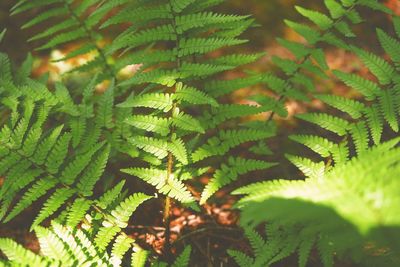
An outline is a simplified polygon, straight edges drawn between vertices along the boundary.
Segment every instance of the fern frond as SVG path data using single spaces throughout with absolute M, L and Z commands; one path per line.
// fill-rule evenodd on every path
M 91 201 L 81 198 L 77 198 L 72 205 L 68 213 L 67 218 L 66 225 L 72 228 L 75 228 L 79 222 L 81 222 L 86 213 L 89 209 L 91 206 Z
M 349 126 L 349 122 L 345 120 L 338 117 L 331 116 L 327 114 L 323 113 L 309 113 L 305 114 L 301 114 L 296 116 L 301 119 L 317 125 L 327 130 L 337 134 L 340 136 L 344 136 L 345 135 L 347 131 Z
M 205 54 L 216 50 L 226 46 L 232 46 L 242 44 L 246 42 L 246 40 L 243 40 L 231 38 L 194 38 L 186 39 L 186 38 L 181 40 L 180 45 L 179 44 L 180 49 L 178 52 L 178 56 L 186 56 L 195 54 L 199 55 L 200 54 Z
M 103 252 L 110 243 L 112 240 L 121 230 L 118 226 L 102 226 L 96 234 L 95 238 L 94 239 L 94 243 L 100 252 Z
M 399 130 L 399 122 L 396 110 L 396 104 L 394 101 L 396 96 L 395 96 L 393 91 L 391 90 L 383 90 L 380 95 L 379 98 L 379 102 L 380 108 L 384 118 L 388 123 L 393 130 L 393 131 L 398 132 Z
M 173 115 L 171 123 L 178 128 L 184 130 L 194 132 L 205 133 L 205 129 L 204 129 L 199 121 L 190 115 L 189 114 L 185 114 L 181 112 Z
M 130 143 L 147 152 L 150 153 L 156 157 L 160 159 L 164 159 L 168 154 L 168 142 L 165 140 L 150 137 L 140 136 L 136 136 L 138 137 L 131 138 L 129 141 Z
M 164 118 L 160 118 L 156 116 L 148 115 L 133 115 L 125 120 L 126 123 L 137 128 L 145 130 L 149 132 L 153 132 L 158 133 L 164 136 L 168 135 L 169 131 L 170 122 L 168 119 Z
M 139 96 L 134 96 L 130 98 L 126 101 L 120 104 L 118 104 L 118 107 L 126 108 L 135 107 L 144 107 L 162 110 L 167 113 L 172 107 L 172 100 L 170 95 L 168 94 L 163 94 L 155 93 L 153 94 L 146 94 Z
M 287 157 L 298 169 L 302 171 L 303 174 L 307 177 L 313 178 L 315 179 L 319 179 L 324 176 L 325 170 L 325 166 L 324 162 L 320 162 L 316 163 L 307 158 L 299 157 L 291 155 L 286 155 L 286 159 Z
M 146 44 L 157 41 L 175 41 L 177 37 L 172 25 L 162 25 L 157 27 L 140 31 L 134 34 L 130 33 L 126 35 L 122 35 L 115 40 L 111 46 L 107 47 L 106 54 L 110 54 L 120 49 L 127 48 L 131 49 Z
M 240 158 L 236 158 L 230 157 L 227 165 L 223 164 L 220 169 L 216 170 L 213 176 L 203 191 L 201 195 L 200 204 L 204 204 L 214 193 L 224 186 L 236 180 L 238 176 L 256 170 L 261 170 L 269 168 L 275 165 L 275 164 L 257 160 L 253 160 Z
M 391 59 L 397 65 L 400 61 L 400 55 L 399 48 L 400 42 L 394 38 L 390 36 L 385 32 L 381 29 L 377 29 L 377 35 L 382 46 Z
M 319 99 L 325 103 L 341 111 L 348 113 L 353 119 L 357 119 L 361 117 L 363 112 L 366 108 L 365 105 L 358 101 L 357 101 L 343 97 L 331 95 L 327 94 L 328 95 L 317 95 L 316 98 Z
M 146 263 L 147 259 L 149 255 L 149 252 L 143 249 L 136 247 L 135 246 L 134 251 L 132 254 L 131 261 L 131 266 L 134 267 L 144 267 Z
M 115 264 L 121 264 L 122 262 L 123 257 L 131 247 L 134 240 L 130 237 L 125 234 L 122 233 L 116 237 L 115 241 L 112 248 L 111 259 L 111 261 Z
M 213 106 L 218 106 L 218 104 L 215 99 L 209 96 L 205 93 L 193 87 L 189 87 L 182 84 L 183 83 L 178 83 L 175 94 L 171 97 L 175 100 L 181 100 L 186 102 L 192 104 L 198 105 L 205 104 Z
M 170 177 L 168 181 L 166 180 L 167 176 L 167 171 L 163 170 L 143 168 L 131 168 L 127 169 L 120 170 L 131 175 L 136 176 L 154 186 L 158 189 L 159 192 L 167 195 L 180 201 L 184 203 L 190 203 L 194 201 L 194 200 L 191 194 L 183 183 L 174 177 Z
M 252 266 L 253 264 L 253 259 L 244 253 L 240 251 L 234 250 L 229 250 L 227 251 L 230 257 L 231 256 L 236 262 L 240 267 Z
M 28 263 L 39 266 L 46 263 L 42 260 L 42 259 L 31 251 L 26 249 L 21 245 L 17 243 L 11 239 L 7 238 L 4 238 L 0 239 L 0 249 L 6 256 L 9 260 L 13 261 L 18 264 L 22 265 Z
M 303 8 L 299 6 L 295 6 L 296 10 L 302 15 L 310 20 L 323 30 L 326 30 L 332 26 L 333 22 L 329 17 L 324 14 L 317 11 L 310 10 Z
M 31 228 L 34 228 L 39 225 L 42 221 L 46 219 L 50 216 L 62 206 L 68 199 L 74 195 L 75 191 L 71 189 L 65 188 L 60 188 L 55 191 L 49 198 L 45 203 L 43 207 L 40 211 L 38 215 L 35 219 L 33 223 Z
M 222 156 L 232 148 L 244 143 L 251 141 L 255 141 L 270 137 L 270 133 L 251 129 L 250 130 L 244 129 L 246 130 L 241 130 L 221 131 L 218 137 L 213 137 L 208 140 L 207 143 L 196 149 L 192 154 L 192 158 L 193 162 L 197 162 L 206 158 L 217 155 Z
M 185 248 L 172 265 L 172 267 L 185 267 L 189 266 L 189 263 L 192 249 L 191 246 L 186 246 Z
M 82 176 L 81 176 L 77 185 L 78 190 L 79 189 L 80 193 L 84 195 L 84 196 L 88 196 L 92 195 L 93 191 L 93 188 L 95 184 L 103 173 L 107 163 L 110 151 L 110 147 L 108 145 L 106 148 L 102 150 L 99 154 L 87 167 L 85 171 Z
M 387 62 L 383 59 L 371 53 L 369 53 L 361 49 L 360 49 L 353 47 L 353 51 L 358 55 L 363 62 L 368 68 L 377 78 L 381 84 L 386 85 L 390 83 L 393 78 L 394 73 L 395 71 L 393 67 Z
M 125 201 L 120 203 L 111 213 L 115 220 L 114 222 L 121 228 L 125 228 L 130 217 L 137 208 L 139 206 L 145 201 L 151 199 L 152 197 L 144 194 L 142 193 L 137 193 L 125 199 Z

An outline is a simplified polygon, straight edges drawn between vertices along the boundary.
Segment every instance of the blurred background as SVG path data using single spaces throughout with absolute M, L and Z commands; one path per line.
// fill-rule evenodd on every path
M 250 42 L 242 48 L 250 53 L 264 51 L 271 55 L 284 55 L 285 51 L 278 46 L 275 41 L 275 37 L 282 37 L 294 40 L 299 37 L 287 28 L 284 23 L 284 19 L 299 21 L 305 21 L 293 8 L 297 5 L 318 10 L 324 10 L 323 0 L 229 0 L 218 7 L 219 11 L 224 13 L 243 14 L 251 14 L 256 20 L 259 26 L 254 28 L 246 34 L 246 38 L 250 39 Z M 42 24 L 38 27 L 29 28 L 28 30 L 20 30 L 21 26 L 29 19 L 38 14 L 40 10 L 34 10 L 29 13 L 13 16 L 9 16 L 9 10 L 15 4 L 16 0 L 0 0 L 0 29 L 7 28 L 7 33 L 4 40 L 0 45 L 0 51 L 6 53 L 11 57 L 12 61 L 18 64 L 23 61 L 29 51 L 33 51 L 33 48 L 39 45 L 33 42 L 28 44 L 27 40 L 36 32 L 46 28 L 46 24 Z M 53 71 L 57 72 L 57 66 L 47 65 L 49 57 L 53 51 L 45 51 L 35 54 L 40 62 L 35 61 L 36 67 L 48 68 Z M 386 19 L 381 16 L 371 16 L 367 15 L 369 19 L 366 25 L 378 25 L 383 28 L 387 28 L 388 24 Z M 367 35 L 365 30 L 359 29 L 357 32 L 369 45 L 374 44 L 373 36 Z M 391 8 L 400 12 L 400 0 L 382 0 Z M 59 52 L 63 53 L 63 49 L 68 50 L 68 47 L 61 47 Z M 112 38 L 114 33 L 110 32 L 106 36 Z M 47 71 L 43 69 L 39 73 Z

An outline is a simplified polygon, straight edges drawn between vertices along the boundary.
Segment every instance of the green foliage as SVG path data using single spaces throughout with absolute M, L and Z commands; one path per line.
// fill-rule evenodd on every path
M 316 52 L 320 42 L 341 48 L 355 54 L 376 79 L 369 80 L 357 74 L 350 74 L 340 70 L 333 70 L 333 74 L 343 83 L 358 93 L 358 100 L 330 94 L 314 94 L 315 98 L 341 112 L 327 113 L 308 113 L 297 115 L 299 119 L 306 121 L 326 130 L 326 136 L 299 134 L 293 135 L 289 138 L 309 148 L 326 161 L 315 161 L 315 157 L 311 158 L 290 155 L 286 156 L 306 176 L 305 180 L 287 180 L 281 179 L 255 183 L 235 190 L 233 194 L 245 195 L 236 205 L 242 212 L 241 222 L 252 247 L 253 255 L 248 255 L 240 251 L 230 250 L 229 253 L 240 266 L 270 266 L 277 261 L 294 253 L 299 254 L 299 266 L 306 266 L 310 260 L 310 251 L 315 248 L 318 252 L 323 266 L 334 266 L 335 260 L 349 258 L 362 266 L 395 266 L 400 263 L 399 254 L 400 244 L 390 237 L 399 236 L 399 216 L 395 215 L 398 205 L 395 177 L 399 171 L 399 159 L 398 138 L 382 143 L 383 138 L 393 135 L 398 136 L 399 124 L 398 98 L 399 94 L 398 74 L 398 36 L 394 37 L 381 29 L 377 29 L 379 43 L 391 60 L 348 44 L 347 38 L 356 38 L 349 25 L 363 22 L 357 10 L 361 6 L 391 14 L 391 11 L 376 1 L 327 1 L 325 3 L 330 15 L 297 7 L 299 12 L 313 22 L 320 32 L 318 33 L 306 25 L 289 22 L 289 26 L 305 38 L 309 44 L 316 47 L 304 49 L 300 46 L 285 42 L 280 42 L 298 58 L 305 57 L 303 63 L 312 57 L 322 69 L 329 69 L 324 60 L 324 52 Z M 289 82 L 301 69 L 302 62 L 298 64 L 275 60 L 276 65 L 287 75 L 286 79 L 268 76 L 268 84 L 278 92 L 282 92 L 284 88 L 299 88 Z M 266 223 L 265 239 L 252 229 L 259 225 Z M 307 69 L 314 75 L 322 77 L 321 73 L 315 69 Z M 394 17 L 395 29 L 398 18 Z M 366 249 L 367 244 L 371 244 L 370 248 Z
M 298 250 L 301 266 L 305 266 L 311 247 L 315 245 L 320 251 L 321 259 L 325 266 L 332 266 L 333 252 L 339 257 L 350 256 L 356 261 L 361 261 L 363 266 L 376 266 L 377 258 L 381 258 L 379 266 L 393 266 L 399 263 L 398 255 L 400 244 L 389 236 L 399 236 L 399 230 L 393 225 L 398 225 L 400 219 L 397 213 L 399 203 L 397 191 L 399 181 L 392 179 L 399 171 L 399 161 L 400 151 L 398 147 L 399 139 L 395 139 L 368 150 L 362 155 L 343 164 L 332 168 L 321 175 L 315 176 L 308 176 L 305 181 L 277 180 L 258 183 L 238 189 L 233 193 L 246 195 L 236 205 L 243 210 L 241 223 L 246 227 L 251 227 L 266 221 L 281 228 L 288 237 L 278 242 L 274 237 L 269 236 L 264 253 L 268 250 L 274 250 L 275 256 L 285 250 L 285 246 L 292 246 L 287 252 L 288 256 Z M 372 251 L 365 251 L 362 244 L 373 243 Z M 372 253 L 382 247 L 390 248 L 383 253 Z M 256 257 L 261 257 L 255 249 Z M 263 262 L 271 264 L 271 260 Z M 268 209 L 268 213 L 262 211 Z
M 35 16 L 23 25 L 22 29 L 30 29 L 42 23 L 51 25 L 29 39 L 41 43 L 37 49 L 46 50 L 72 43 L 80 43 L 58 62 L 89 54 L 89 61 L 72 70 L 93 78 L 85 84 L 79 84 L 77 88 L 61 83 L 48 86 L 47 78 L 31 79 L 33 58 L 30 54 L 20 68 L 14 68 L 6 55 L 0 53 L 0 177 L 4 178 L 0 191 L 0 220 L 6 223 L 34 204 L 40 208 L 31 225 L 39 240 L 41 250 L 38 256 L 9 239 L 0 239 L 0 249 L 9 260 L 6 264 L 37 266 L 126 266 L 130 260 L 131 266 L 189 266 L 192 247 L 187 245 L 177 258 L 167 263 L 140 247 L 126 231 L 133 213 L 144 203 L 154 198 L 165 198 L 164 225 L 169 228 L 170 200 L 198 211 L 216 192 L 251 172 L 269 169 L 277 164 L 266 160 L 272 153 L 266 141 L 276 135 L 275 115 L 287 117 L 286 100 L 307 101 L 312 97 L 341 112 L 315 112 L 296 115 L 300 119 L 325 129 L 320 134 L 292 134 L 291 140 L 304 145 L 318 154 L 319 159 L 285 155 L 306 176 L 305 180 L 275 180 L 251 184 L 233 191 L 244 196 L 236 205 L 242 212 L 241 223 L 254 253 L 250 254 L 231 249 L 227 253 L 241 266 L 269 266 L 297 252 L 300 266 L 307 266 L 312 249 L 316 249 L 324 266 L 333 266 L 335 258 L 348 257 L 364 266 L 397 266 L 399 251 L 398 181 L 392 178 L 400 172 L 398 139 L 381 143 L 398 134 L 400 113 L 399 45 L 400 19 L 377 0 L 324 0 L 326 10 L 317 11 L 296 6 L 296 10 L 313 25 L 285 20 L 288 27 L 303 37 L 302 43 L 278 38 L 278 43 L 292 54 L 292 59 L 271 57 L 277 71 L 264 74 L 243 71 L 244 66 L 261 58 L 264 53 L 240 54 L 234 47 L 247 42 L 241 35 L 256 24 L 251 16 L 218 13 L 214 8 L 224 0 L 109 0 L 55 0 L 35 1 L 18 0 L 10 14 L 35 12 Z M 364 22 L 362 8 L 393 17 L 393 32 L 376 28 L 377 39 L 386 57 L 355 46 L 358 30 L 354 26 Z M 357 56 L 370 74 L 370 79 L 340 70 L 330 70 L 324 51 L 328 46 L 345 50 Z M 333 76 L 357 93 L 357 99 L 317 92 L 316 80 L 329 80 Z M 117 170 L 152 185 L 154 196 L 124 188 L 125 180 L 116 183 Z M 252 104 L 229 104 L 230 93 L 260 84 L 266 92 L 252 94 L 248 99 Z M 119 25 L 126 29 L 107 42 L 103 32 Z M 119 70 L 136 63 L 137 71 L 124 80 L 119 74 Z M 204 189 L 197 188 L 199 177 L 206 173 L 211 177 Z M 240 78 L 228 79 L 226 73 L 233 70 L 240 73 Z M 109 85 L 101 91 L 97 85 L 106 80 Z M 265 223 L 265 234 L 253 229 Z M 4 29 L 0 34 L 0 40 L 6 35 Z M 168 251 L 170 240 L 165 240 Z M 267 120 L 262 118 L 269 111 Z

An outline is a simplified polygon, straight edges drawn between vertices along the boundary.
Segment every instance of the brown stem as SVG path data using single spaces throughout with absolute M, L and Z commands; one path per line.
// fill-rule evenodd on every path
M 165 239 L 164 252 L 168 260 L 172 258 L 171 247 L 171 242 L 170 238 L 171 234 L 170 225 L 170 216 L 171 202 L 171 198 L 167 195 L 165 199 L 163 214 L 163 220 L 165 227 L 165 236 L 164 234 Z M 168 152 L 166 185 L 168 184 L 172 174 L 173 174 L 173 170 L 174 160 L 172 152 Z M 180 44 L 180 36 L 176 29 L 176 24 L 175 20 L 176 14 L 172 11 L 173 9 L 170 2 L 171 9 L 172 15 L 173 13 L 174 18 L 172 22 L 173 27 L 176 37 L 176 46 L 179 51 Z M 178 54 L 176 62 L 176 68 L 179 70 L 181 66 L 181 59 Z M 177 103 L 174 103 L 170 113 L 171 118 L 177 107 Z M 173 135 L 175 131 L 174 127 L 172 125 L 170 132 L 170 141 L 172 141 Z M 175 86 L 172 93 L 175 93 L 177 87 Z
M 165 235 L 164 233 L 165 240 L 164 251 L 166 255 L 167 258 L 169 259 L 171 255 L 171 246 L 170 237 L 171 233 L 170 228 L 170 218 L 171 198 L 168 196 L 166 196 L 164 205 L 163 216 L 163 220 L 165 227 Z M 171 175 L 172 175 L 173 163 L 173 156 L 171 152 L 168 153 L 167 172 L 166 182 L 168 185 Z

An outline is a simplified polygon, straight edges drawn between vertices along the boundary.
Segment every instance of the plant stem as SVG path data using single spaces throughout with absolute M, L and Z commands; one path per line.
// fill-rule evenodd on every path
M 164 233 L 165 240 L 164 251 L 166 255 L 167 259 L 169 259 L 171 255 L 170 231 L 170 216 L 171 200 L 169 196 L 166 196 L 164 205 L 163 216 L 163 220 L 165 227 L 165 235 Z M 168 152 L 167 172 L 166 183 L 168 183 L 172 173 L 173 163 L 173 157 L 172 153 Z
M 165 239 L 164 252 L 168 260 L 172 258 L 171 255 L 171 249 L 170 232 L 171 234 L 170 227 L 170 216 L 171 202 L 171 198 L 167 195 L 165 199 L 163 214 L 163 220 L 165 227 L 165 236 L 164 234 Z M 168 184 L 172 174 L 173 174 L 173 167 L 174 163 L 173 154 L 170 152 L 168 152 L 166 185 Z M 175 42 L 177 50 L 179 51 L 180 43 L 180 36 L 176 29 L 176 23 L 175 19 L 176 15 L 173 11 L 172 5 L 173 4 L 169 3 L 173 17 L 172 25 L 176 36 L 176 42 Z M 181 59 L 178 53 L 176 60 L 176 69 L 180 71 L 181 65 Z M 172 117 L 177 107 L 177 103 L 174 103 L 172 108 L 170 112 L 170 117 Z M 171 142 L 175 131 L 174 126 L 171 126 L 170 135 L 170 140 Z M 171 92 L 175 94 L 176 88 L 176 84 Z

